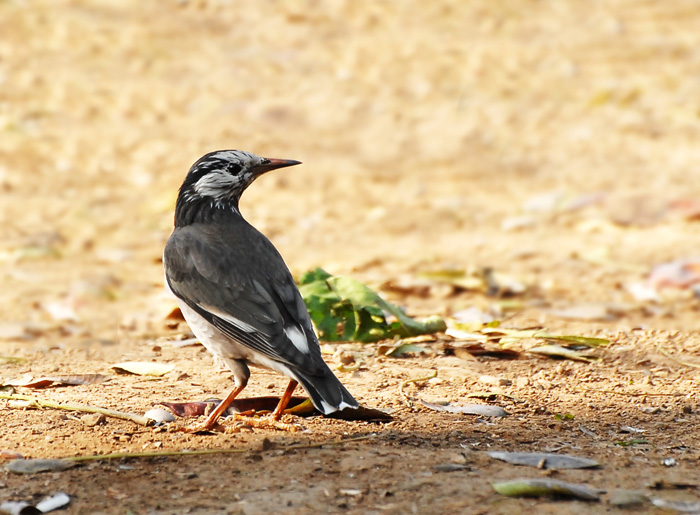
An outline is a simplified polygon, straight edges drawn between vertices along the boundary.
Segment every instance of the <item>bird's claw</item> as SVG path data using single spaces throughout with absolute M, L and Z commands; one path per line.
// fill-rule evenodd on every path
M 299 424 L 294 423 L 290 423 L 274 420 L 271 416 L 259 417 L 253 417 L 236 414 L 228 417 L 228 420 L 233 419 L 233 424 L 228 423 L 224 425 L 217 423 L 210 425 L 203 423 L 198 424 L 181 428 L 180 431 L 191 434 L 212 433 L 216 432 L 233 433 L 241 432 L 247 428 L 252 429 L 271 429 L 288 432 L 294 432 L 303 431 L 304 427 Z
M 181 432 L 193 434 L 209 433 L 220 432 L 226 432 L 226 427 L 218 423 L 212 425 L 208 425 L 203 423 L 192 426 L 188 426 L 180 428 L 179 431 Z
M 273 429 L 288 432 L 295 432 L 305 430 L 300 424 L 291 423 L 287 423 L 276 420 L 271 416 L 259 417 L 249 417 L 238 415 L 234 415 L 235 419 L 245 426 L 253 428 L 268 429 Z

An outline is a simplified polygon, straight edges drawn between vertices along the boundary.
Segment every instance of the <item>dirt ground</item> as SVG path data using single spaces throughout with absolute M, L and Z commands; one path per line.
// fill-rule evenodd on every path
M 72 498 L 66 513 L 145 514 L 194 513 L 601 513 L 621 510 L 612 504 L 616 490 L 642 490 L 649 498 L 700 503 L 700 303 L 690 289 L 660 280 L 647 296 L 650 274 L 656 264 L 700 256 L 700 6 L 693 2 L 636 0 L 546 2 L 525 0 L 362 2 L 342 0 L 94 2 L 73 0 L 0 1 L 0 383 L 29 375 L 108 374 L 109 382 L 35 390 L 18 386 L 15 393 L 142 414 L 157 403 L 221 398 L 233 383 L 201 347 L 174 344 L 189 335 L 187 326 L 165 319 L 176 303 L 163 292 L 161 253 L 170 232 L 176 192 L 190 164 L 206 151 L 235 147 L 270 157 L 300 159 L 305 165 L 265 176 L 245 193 L 241 211 L 274 241 L 296 275 L 315 266 L 368 283 L 413 316 L 451 315 L 471 307 L 492 314 L 507 328 L 543 327 L 551 333 L 607 338 L 611 345 L 594 350 L 600 361 L 553 360 L 524 352 L 519 360 L 466 359 L 443 352 L 444 343 L 467 344 L 466 336 L 423 343 L 432 353 L 396 359 L 378 355 L 377 345 L 324 345 L 330 366 L 337 367 L 342 350 L 356 353 L 360 369 L 336 373 L 362 404 L 392 411 L 395 421 L 383 424 L 314 418 L 296 419 L 306 431 L 293 433 L 264 429 L 199 436 L 115 419 L 91 427 L 76 413 L 22 408 L 0 400 L 0 462 L 18 453 L 27 458 L 85 456 L 121 452 L 233 449 L 239 453 L 92 461 L 66 471 L 23 475 L 0 471 L 0 500 L 36 501 L 61 490 Z M 560 479 L 607 491 L 598 501 L 507 498 L 495 492 L 490 483 L 520 477 Z M 558 452 L 596 459 L 600 469 L 554 471 L 511 465 L 487 457 L 487 450 Z M 511 279 L 517 290 L 506 297 L 425 277 L 425 273 L 486 268 Z M 511 414 L 501 419 L 432 411 L 416 400 L 499 405 Z M 127 360 L 172 364 L 175 370 L 159 378 L 118 375 L 110 367 Z M 280 395 L 286 380 L 272 372 L 254 371 L 246 395 Z M 537 343 L 527 338 L 510 346 L 521 352 Z M 466 396 L 483 390 L 502 393 L 483 400 Z M 648 502 L 632 508 L 641 513 L 658 511 Z M 445 464 L 464 464 L 460 471 L 441 472 Z M 400 385 L 436 373 L 432 380 Z

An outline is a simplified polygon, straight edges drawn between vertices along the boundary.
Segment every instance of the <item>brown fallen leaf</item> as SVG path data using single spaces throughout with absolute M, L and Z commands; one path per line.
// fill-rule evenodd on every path
M 56 376 L 45 376 L 36 378 L 30 375 L 26 375 L 16 379 L 8 381 L 3 385 L 41 389 L 51 386 L 69 386 L 95 384 L 101 383 L 110 379 L 109 376 L 98 374 L 78 374 L 80 375 Z
M 462 359 L 470 360 L 476 357 L 490 357 L 500 359 L 515 360 L 520 359 L 521 353 L 512 349 L 492 348 L 487 348 L 479 344 L 473 344 L 461 345 L 454 343 L 447 343 L 443 348 L 446 355 L 454 355 Z
M 647 281 L 653 288 L 658 289 L 666 287 L 681 288 L 688 288 L 696 283 L 700 282 L 700 259 L 696 258 L 680 259 L 674 261 L 657 264 L 652 270 Z
M 390 345 L 380 345 L 377 349 L 377 355 L 383 355 L 394 358 L 413 358 L 421 356 L 425 356 L 435 354 L 432 349 L 411 343 L 398 342 L 398 344 Z
M 175 369 L 174 365 L 152 362 L 131 362 L 124 362 L 114 365 L 111 367 L 115 372 L 125 374 L 143 375 L 160 377 Z
M 179 307 L 177 307 L 173 309 L 166 315 L 165 319 L 167 320 L 180 321 L 185 321 L 184 317 Z
M 0 458 L 7 459 L 18 459 L 23 458 L 23 455 L 19 452 L 11 450 L 0 450 Z
M 545 356 L 552 358 L 557 358 L 568 359 L 576 361 L 589 362 L 598 361 L 601 359 L 595 356 L 562 346 L 553 344 L 547 344 L 528 349 L 527 352 Z

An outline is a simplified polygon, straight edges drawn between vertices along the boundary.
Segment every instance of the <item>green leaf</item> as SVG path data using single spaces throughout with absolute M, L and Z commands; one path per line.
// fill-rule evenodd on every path
M 599 491 L 593 489 L 584 484 L 576 484 L 548 478 L 521 478 L 507 481 L 492 483 L 492 487 L 500 494 L 511 497 L 525 497 L 562 496 L 578 498 L 591 501 L 595 501 L 599 500 Z
M 371 342 L 394 337 L 407 337 L 444 331 L 446 327 L 445 323 L 440 317 L 431 317 L 421 323 L 407 316 L 402 309 L 382 299 L 377 293 L 367 286 L 352 278 L 332 276 L 319 268 L 304 274 L 300 280 L 300 291 L 319 334 L 319 338 L 324 341 L 348 341 Z
M 320 339 L 324 341 L 350 341 L 355 334 L 356 326 L 355 314 L 351 302 L 345 301 L 329 288 L 325 280 L 319 280 L 300 286 L 300 291 L 319 334 Z
M 0 356 L 0 364 L 19 364 L 26 363 L 27 359 L 21 357 L 11 356 Z
M 332 276 L 330 274 L 321 268 L 315 268 L 317 269 L 310 270 L 301 275 L 298 281 L 299 286 L 311 283 L 317 281 L 324 281 Z

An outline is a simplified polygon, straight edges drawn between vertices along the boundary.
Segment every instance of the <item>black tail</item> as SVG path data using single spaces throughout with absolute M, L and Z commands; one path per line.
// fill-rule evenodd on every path
M 322 375 L 306 375 L 296 374 L 295 378 L 307 392 L 316 409 L 326 415 L 347 408 L 358 408 L 359 404 L 337 378 L 329 369 Z

